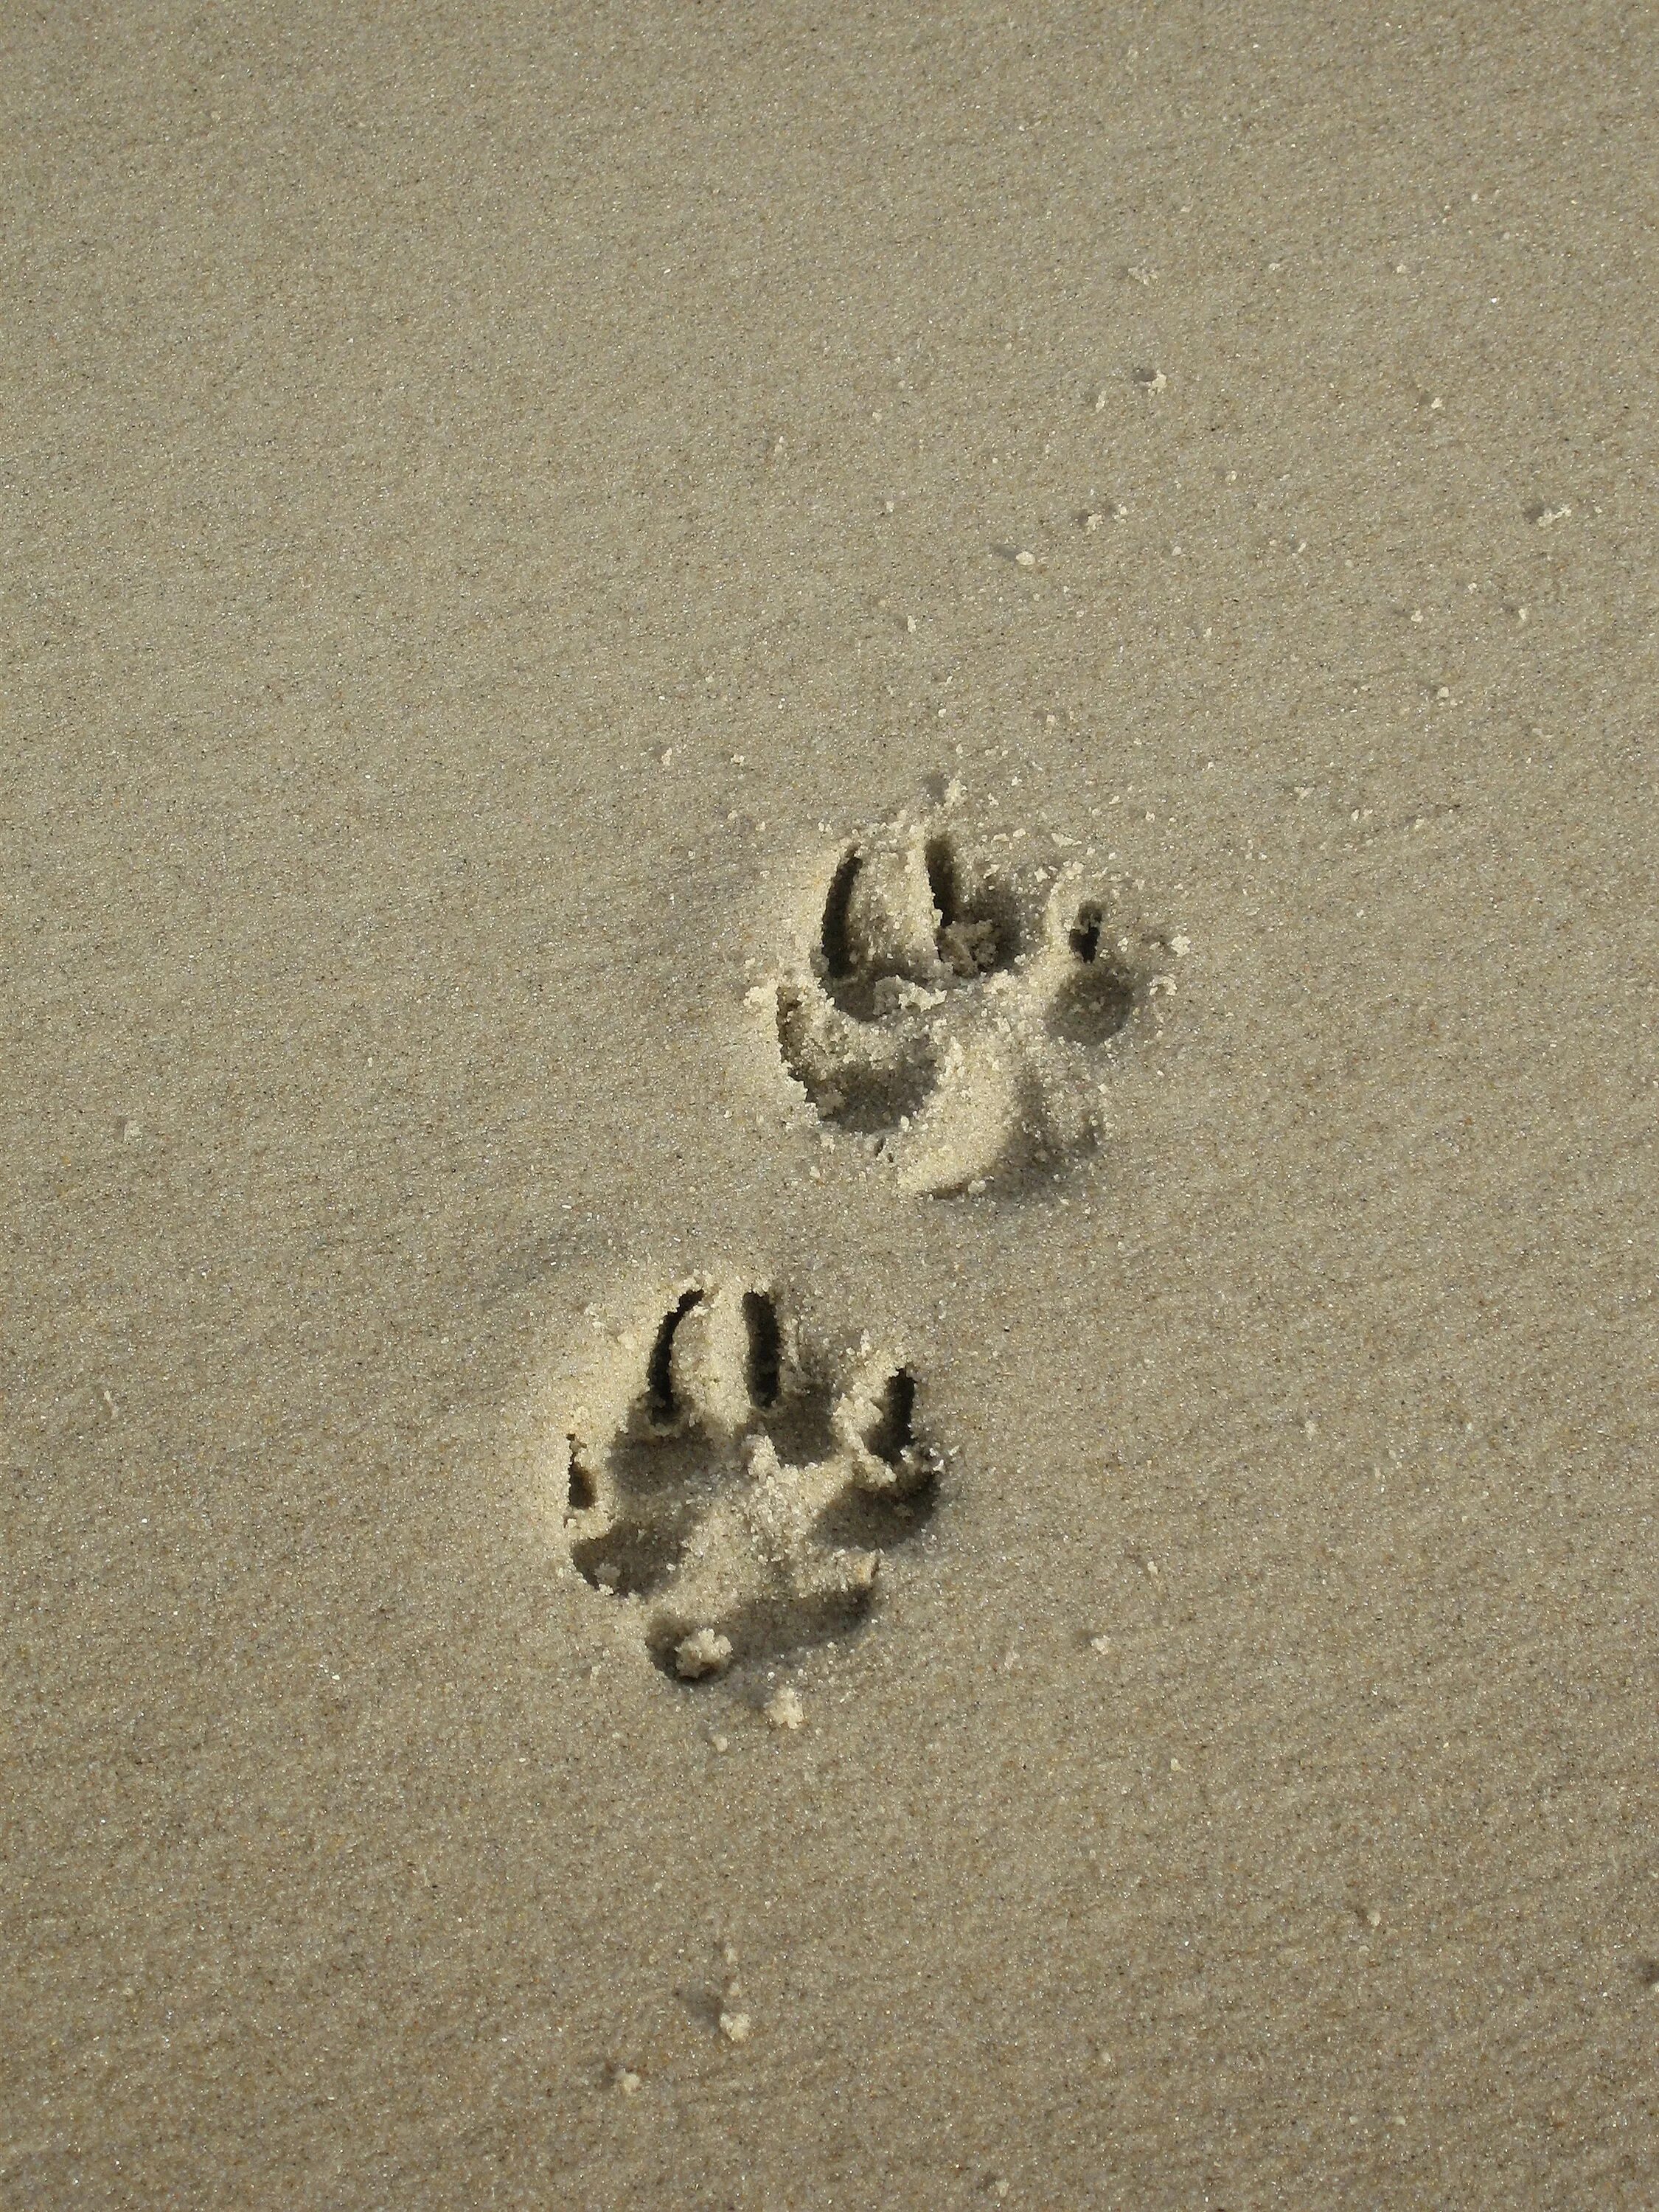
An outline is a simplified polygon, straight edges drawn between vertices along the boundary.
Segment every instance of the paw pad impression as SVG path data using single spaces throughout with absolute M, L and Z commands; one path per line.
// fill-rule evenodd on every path
M 805 945 L 776 988 L 776 1035 L 783 1065 L 826 1126 L 858 1139 L 897 1167 L 908 1188 L 941 1194 L 1014 1178 L 1024 1167 L 1055 1160 L 1098 1137 L 1102 1074 L 1120 1047 L 1158 1024 L 1158 995 L 1175 988 L 1160 963 L 1182 944 L 1115 920 L 1105 899 L 1085 894 L 1077 869 L 1016 868 L 965 848 L 939 813 L 864 832 L 842 849 L 823 886 L 817 939 Z
M 915 1431 L 917 1384 L 909 1369 L 871 1353 L 866 1343 L 840 1382 L 804 1348 L 798 1327 L 782 1316 L 771 1292 L 699 1278 L 683 1289 L 661 1320 L 642 1369 L 611 1411 L 581 1418 L 568 1437 L 565 1524 L 572 1563 L 593 1588 L 634 1609 L 646 1647 L 667 1674 L 690 1683 L 851 1632 L 873 1608 L 885 1553 L 919 1531 L 934 1506 L 940 1462 Z

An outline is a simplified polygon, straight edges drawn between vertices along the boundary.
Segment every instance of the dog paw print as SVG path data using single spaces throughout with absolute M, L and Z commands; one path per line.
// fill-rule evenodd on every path
M 939 1194 L 1010 1182 L 1095 1140 L 1103 1125 L 1103 1086 L 1117 1055 L 1161 1024 L 1160 996 L 1175 989 L 1168 965 L 1185 944 L 1115 917 L 1109 900 L 1087 891 L 1078 872 L 1034 865 L 1021 871 L 965 847 L 938 814 L 860 835 L 836 856 L 815 896 L 816 934 L 801 945 L 775 993 L 776 1036 L 783 1066 L 829 1129 L 858 1139 L 896 1167 L 908 1188 Z
M 807 1346 L 770 1291 L 701 1278 L 683 1289 L 663 1316 L 642 1365 L 606 1406 L 580 1417 L 568 1437 L 565 1527 L 572 1564 L 593 1589 L 631 1611 L 649 1653 L 670 1676 L 692 1683 L 851 1632 L 876 1606 L 887 1553 L 920 1532 L 934 1507 L 941 1462 L 917 1431 L 917 1382 L 908 1368 L 861 1348 L 840 1376 Z

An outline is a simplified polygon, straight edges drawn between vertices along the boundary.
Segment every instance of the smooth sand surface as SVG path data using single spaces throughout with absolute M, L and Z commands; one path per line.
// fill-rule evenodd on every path
M 10 9 L 4 34 L 5 994 L 6 2019 L 1 2198 L 8 2207 L 1113 2208 L 1650 2207 L 1659 2200 L 1654 1621 L 1656 20 L 1640 7 L 616 6 L 183 7 Z

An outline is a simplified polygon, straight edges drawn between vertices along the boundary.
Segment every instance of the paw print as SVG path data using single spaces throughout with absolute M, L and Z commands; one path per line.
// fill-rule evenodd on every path
M 568 1437 L 566 1528 L 572 1563 L 594 1589 L 631 1609 L 648 1651 L 671 1676 L 694 1682 L 851 1632 L 875 1606 L 885 1555 L 922 1528 L 936 1501 L 940 1461 L 916 1433 L 917 1383 L 910 1370 L 861 1348 L 838 1385 L 827 1361 L 811 1354 L 769 1291 L 699 1278 L 680 1291 L 661 1321 L 642 1370 L 619 1388 L 619 1403 L 577 1425 Z
M 1185 945 L 1115 920 L 1105 899 L 1085 894 L 1076 872 L 1006 867 L 962 847 L 941 816 L 867 832 L 849 843 L 832 862 L 817 932 L 776 989 L 777 1042 L 784 1066 L 828 1127 L 860 1139 L 897 1167 L 907 1188 L 940 1194 L 1015 1182 L 1024 1170 L 1056 1162 L 1098 1136 L 1102 1081 L 1115 1054 L 1159 1024 L 1158 996 L 1174 989 L 1166 957 Z

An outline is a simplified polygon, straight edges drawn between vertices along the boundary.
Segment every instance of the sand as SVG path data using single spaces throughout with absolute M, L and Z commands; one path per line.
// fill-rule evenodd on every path
M 0 2197 L 8 2206 L 866 2208 L 1649 2207 L 1659 2199 L 1654 1630 L 1656 33 L 1643 9 L 706 6 L 197 8 L 12 9 L 4 31 L 5 994 L 6 1948 Z

